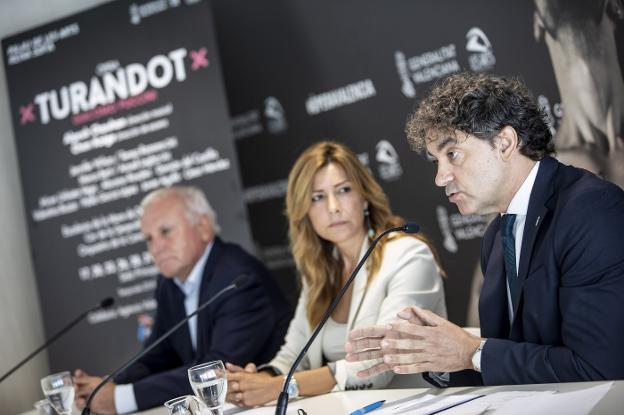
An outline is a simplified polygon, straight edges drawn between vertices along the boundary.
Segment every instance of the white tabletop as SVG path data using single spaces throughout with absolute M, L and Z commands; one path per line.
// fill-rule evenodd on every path
M 518 385 L 487 387 L 470 387 L 439 389 L 434 388 L 426 389 L 390 389 L 338 392 L 296 400 L 289 403 L 288 415 L 297 415 L 297 409 L 302 408 L 310 415 L 344 415 L 373 402 L 384 399 L 388 402 L 395 401 L 425 393 L 440 395 L 445 395 L 459 393 L 474 393 L 485 394 L 503 391 L 543 391 L 548 390 L 562 392 L 567 392 L 579 390 L 606 383 L 607 382 L 580 382 L 576 383 L 542 384 L 538 385 Z M 591 412 L 592 415 L 610 415 L 624 413 L 624 381 L 615 381 L 613 387 Z M 223 415 L 252 415 L 274 414 L 275 406 L 270 406 L 245 410 L 228 406 Z M 167 415 L 167 411 L 163 406 L 142 412 L 143 415 Z M 32 410 L 29 415 L 36 414 Z

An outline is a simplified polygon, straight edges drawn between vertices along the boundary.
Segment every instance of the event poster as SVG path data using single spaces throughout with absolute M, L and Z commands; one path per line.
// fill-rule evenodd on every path
M 139 226 L 139 202 L 150 191 L 163 186 L 192 183 L 205 191 L 217 214 L 225 239 L 253 248 L 241 195 L 239 172 L 233 145 L 210 4 L 202 0 L 141 2 L 118 0 L 2 40 L 32 253 L 46 332 L 49 337 L 83 311 L 112 295 L 117 302 L 112 308 L 96 312 L 50 348 L 51 371 L 70 370 L 78 366 L 94 373 L 109 373 L 139 349 L 141 341 L 146 337 L 156 304 L 153 298 L 157 272 L 147 251 Z

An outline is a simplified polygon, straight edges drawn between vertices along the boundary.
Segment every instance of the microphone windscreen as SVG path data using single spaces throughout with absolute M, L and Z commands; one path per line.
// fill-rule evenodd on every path
M 250 276 L 244 273 L 240 275 L 233 281 L 234 286 L 238 289 L 246 285 L 250 280 Z
M 98 306 L 101 308 L 107 308 L 111 306 L 115 303 L 115 301 L 113 297 L 108 297 L 101 301 L 100 305 Z
M 402 231 L 406 233 L 413 234 L 418 233 L 420 229 L 419 225 L 418 225 L 414 223 L 407 223 L 402 227 Z

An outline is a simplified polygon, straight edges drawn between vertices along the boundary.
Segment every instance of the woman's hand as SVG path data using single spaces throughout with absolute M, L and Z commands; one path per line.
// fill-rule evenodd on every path
M 227 377 L 228 381 L 228 389 L 226 397 L 227 401 L 239 406 L 258 406 L 277 399 L 283 385 L 283 377 L 279 376 L 272 376 L 265 372 L 257 372 L 256 366 L 251 362 L 244 368 L 228 363 L 227 362 L 226 367 L 228 371 Z

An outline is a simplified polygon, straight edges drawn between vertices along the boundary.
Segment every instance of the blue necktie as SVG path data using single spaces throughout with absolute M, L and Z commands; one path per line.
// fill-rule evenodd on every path
M 502 216 L 501 223 L 501 235 L 506 275 L 509 287 L 510 294 L 512 302 L 512 310 L 515 310 L 519 297 L 519 285 L 516 266 L 515 241 L 513 233 L 513 226 L 516 218 L 516 214 L 506 214 Z

